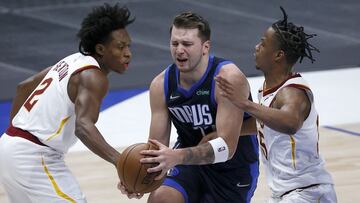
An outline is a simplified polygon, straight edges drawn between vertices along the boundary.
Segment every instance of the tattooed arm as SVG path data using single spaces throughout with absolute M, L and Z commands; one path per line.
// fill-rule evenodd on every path
M 212 145 L 207 141 L 193 147 L 177 149 L 172 149 L 168 148 L 169 136 L 169 125 L 168 114 L 162 113 L 163 116 L 156 117 L 152 116 L 149 141 L 158 146 L 160 150 L 146 150 L 141 153 L 149 156 L 141 160 L 142 163 L 160 163 L 155 167 L 148 169 L 148 172 L 152 172 L 163 171 L 158 177 L 165 175 L 166 171 L 176 165 L 201 165 L 214 163 L 215 155 Z M 231 159 L 236 150 L 237 145 L 240 134 L 244 112 L 235 106 L 225 97 L 221 96 L 220 91 L 216 86 L 215 92 L 217 104 L 217 115 L 216 119 L 217 137 L 220 137 L 226 143 L 228 151 L 225 158 L 220 161 L 222 162 Z M 234 64 L 227 64 L 220 70 L 219 74 L 231 80 L 242 80 L 241 85 L 243 85 L 238 87 L 240 91 L 244 92 L 244 98 L 248 99 L 249 93 L 249 87 L 246 78 Z M 167 108 L 164 104 L 163 89 L 163 85 L 156 85 L 156 78 L 150 87 L 150 100 L 152 114 L 156 115 L 159 112 L 167 112 Z M 166 122 L 158 122 L 160 118 L 164 119 L 166 116 Z M 163 84 L 163 78 L 161 83 L 159 84 Z M 156 99 L 156 102 L 151 101 Z
M 215 85 L 215 96 L 217 104 L 216 129 L 217 137 L 222 138 L 225 142 L 227 146 L 229 151 L 227 160 L 232 158 L 233 154 L 235 153 L 242 125 L 244 112 L 231 103 L 227 98 L 221 96 L 221 92 L 219 88 Z M 213 163 L 215 158 L 215 154 L 213 148 L 209 142 L 206 142 L 202 144 L 195 147 L 180 149 L 183 155 L 182 164 L 208 164 Z M 231 81 L 235 80 L 240 81 L 237 88 L 239 92 L 243 92 L 242 97 L 247 99 L 249 95 L 249 86 L 247 80 L 241 71 L 233 64 L 227 64 L 220 69 L 219 75 L 226 78 Z

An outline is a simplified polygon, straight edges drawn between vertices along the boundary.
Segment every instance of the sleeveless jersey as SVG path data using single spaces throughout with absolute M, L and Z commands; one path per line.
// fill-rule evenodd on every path
M 75 135 L 75 109 L 74 104 L 69 98 L 67 89 L 70 77 L 75 74 L 83 70 L 91 68 L 99 68 L 99 65 L 93 57 L 89 56 L 85 56 L 79 53 L 75 53 L 61 60 L 53 66 L 33 92 L 29 96 L 12 121 L 13 126 L 29 132 L 38 138 L 44 144 L 60 152 L 65 153 L 78 139 Z
M 179 84 L 179 70 L 175 64 L 170 65 L 165 71 L 164 86 L 164 91 L 169 114 L 172 122 L 177 130 L 178 138 L 174 148 L 182 148 L 195 146 L 199 143 L 203 136 L 216 130 L 216 118 L 217 104 L 215 98 L 215 83 L 214 78 L 222 67 L 223 66 L 232 62 L 212 56 L 210 56 L 206 71 L 199 81 L 197 81 L 189 90 L 182 88 Z M 240 137 L 237 150 L 232 160 L 237 163 L 244 164 L 252 163 L 258 160 L 256 136 L 245 136 Z M 244 118 L 249 115 L 245 114 Z
M 280 196 L 286 192 L 294 189 L 315 184 L 327 183 L 332 184 L 332 179 L 330 175 L 324 168 L 324 161 L 319 155 L 318 142 L 319 138 L 318 127 L 318 115 L 314 103 L 312 93 L 306 81 L 302 78 L 300 74 L 294 74 L 278 86 L 264 91 L 262 87 L 259 91 L 259 103 L 267 107 L 271 107 L 276 98 L 276 94 L 284 87 L 293 87 L 301 89 L 305 91 L 311 103 L 311 109 L 309 114 L 302 126 L 294 135 L 285 134 L 275 131 L 257 120 L 257 125 L 262 155 L 262 160 L 266 173 L 267 181 L 272 191 L 275 196 Z

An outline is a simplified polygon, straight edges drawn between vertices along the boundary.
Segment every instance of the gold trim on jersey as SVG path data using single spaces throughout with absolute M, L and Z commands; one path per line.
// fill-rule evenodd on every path
M 48 141 L 59 134 L 60 134 L 60 133 L 62 130 L 65 124 L 68 120 L 70 117 L 71 116 L 67 117 L 60 122 L 60 125 L 56 132 L 48 138 L 45 140 Z
M 45 164 L 43 156 L 42 159 L 42 163 L 44 170 L 50 181 L 53 187 L 54 188 L 57 195 L 66 200 L 67 200 L 72 203 L 76 203 L 76 201 L 71 198 L 63 192 L 61 190 L 55 180 L 51 173 L 49 171 L 46 165 Z
M 290 135 L 290 141 L 291 147 L 292 151 L 291 149 L 292 153 L 292 161 L 294 169 L 296 169 L 296 165 L 295 154 L 295 146 L 296 144 L 294 139 L 292 135 Z

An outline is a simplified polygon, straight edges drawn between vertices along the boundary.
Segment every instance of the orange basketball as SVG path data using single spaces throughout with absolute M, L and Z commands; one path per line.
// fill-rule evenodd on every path
M 120 179 L 130 193 L 147 193 L 152 191 L 158 188 L 162 183 L 165 177 L 160 180 L 154 180 L 154 178 L 160 174 L 160 172 L 154 173 L 147 173 L 147 169 L 153 167 L 157 165 L 157 163 L 144 164 L 140 163 L 140 159 L 146 156 L 140 154 L 140 151 L 144 150 L 153 149 L 157 149 L 157 147 L 151 144 L 147 143 L 138 143 L 130 146 L 125 149 L 122 153 L 119 161 L 117 165 L 118 173 Z

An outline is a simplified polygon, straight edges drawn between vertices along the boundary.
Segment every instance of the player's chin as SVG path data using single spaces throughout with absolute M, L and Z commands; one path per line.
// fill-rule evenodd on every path
M 121 68 L 117 68 L 116 71 L 116 72 L 120 74 L 124 74 L 127 70 L 127 68 L 123 67 L 119 67 Z

